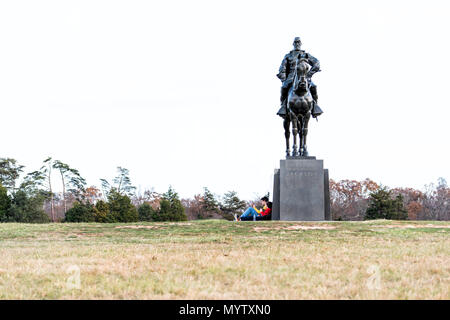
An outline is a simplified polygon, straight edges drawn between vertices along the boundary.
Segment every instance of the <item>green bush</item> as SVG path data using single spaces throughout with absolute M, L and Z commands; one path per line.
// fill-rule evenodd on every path
M 131 202 L 130 198 L 115 191 L 116 190 L 111 190 L 108 195 L 108 202 L 103 201 L 101 200 L 97 202 L 95 206 L 89 203 L 75 202 L 74 206 L 66 212 L 65 222 L 99 222 L 103 223 L 126 222 L 133 222 L 138 221 L 138 214 L 136 209 Z
M 37 193 L 33 195 L 29 195 L 26 191 L 20 190 L 13 194 L 11 205 L 7 213 L 6 221 L 13 222 L 36 223 L 46 223 L 50 222 L 50 219 L 43 209 L 43 204 L 45 199 L 44 195 Z
M 177 203 L 176 202 L 174 203 L 166 199 L 162 199 L 160 202 L 160 208 L 157 215 L 155 220 L 158 221 L 187 221 L 187 217 L 185 213 L 184 208 L 181 204 L 181 202 Z
M 108 203 L 107 203 L 102 200 L 100 200 L 96 203 L 95 208 L 95 221 L 104 223 L 105 222 L 115 222 L 110 220 L 112 220 L 109 213 L 109 207 Z
M 110 218 L 108 222 L 134 222 L 138 221 L 139 216 L 135 206 L 131 203 L 131 199 L 126 195 L 121 194 L 112 188 L 108 195 L 108 200 L 109 212 Z
M 401 194 L 394 198 L 392 198 L 391 192 L 385 187 L 383 187 L 374 192 L 370 193 L 369 205 L 366 211 L 364 220 L 375 219 L 403 220 L 408 218 L 407 212 L 403 205 L 403 199 Z
M 214 216 L 214 214 L 220 214 L 219 203 L 215 196 L 209 189 L 205 187 L 204 192 L 201 199 L 201 210 L 198 215 L 198 219 L 202 219 L 215 217 Z
M 7 189 L 0 184 L 0 222 L 6 221 L 7 219 L 9 209 L 10 211 L 11 203 L 11 199 L 8 195 L 7 193 Z
M 156 218 L 157 220 L 157 212 L 147 203 L 143 203 L 138 209 L 139 221 L 154 221 Z
M 155 221 L 187 221 L 187 217 L 185 213 L 185 209 L 182 205 L 177 193 L 170 186 L 169 189 L 163 196 L 160 202 L 160 208 L 155 216 Z
M 66 212 L 65 221 L 66 222 L 95 222 L 96 220 L 96 215 L 98 211 L 92 204 L 88 203 L 75 202 L 73 207 Z

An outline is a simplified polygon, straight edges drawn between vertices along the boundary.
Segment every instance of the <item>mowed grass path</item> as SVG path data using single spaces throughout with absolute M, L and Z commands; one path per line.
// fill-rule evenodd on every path
M 30 224 L 0 224 L 0 299 L 450 299 L 450 223 L 421 221 L 319 222 L 236 222 L 209 220 L 175 223 L 91 224 L 86 223 Z M 77 289 L 78 270 L 81 285 Z

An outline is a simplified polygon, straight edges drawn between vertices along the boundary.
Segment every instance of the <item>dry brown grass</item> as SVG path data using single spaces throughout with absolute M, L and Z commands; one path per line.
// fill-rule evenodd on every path
M 429 228 L 424 223 L 379 221 L 361 223 L 357 222 L 307 223 L 259 222 L 197 221 L 190 223 L 144 223 L 123 225 L 113 224 L 50 224 L 46 225 L 0 224 L 0 298 L 5 299 L 450 299 L 450 253 L 449 224 L 432 222 Z M 80 270 L 80 288 L 73 288 L 67 280 L 76 275 L 76 270 Z

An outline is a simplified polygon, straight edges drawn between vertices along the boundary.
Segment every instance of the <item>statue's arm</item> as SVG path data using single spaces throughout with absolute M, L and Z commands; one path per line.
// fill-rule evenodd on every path
M 278 72 L 277 76 L 282 82 L 285 81 L 286 77 L 287 69 L 287 56 L 289 55 L 286 55 L 282 61 L 281 65 L 279 69 L 279 74 Z
M 316 73 L 321 71 L 320 68 L 320 63 L 318 59 L 313 56 L 309 54 L 308 55 L 308 60 L 311 66 L 311 68 L 308 73 L 308 76 L 311 77 Z

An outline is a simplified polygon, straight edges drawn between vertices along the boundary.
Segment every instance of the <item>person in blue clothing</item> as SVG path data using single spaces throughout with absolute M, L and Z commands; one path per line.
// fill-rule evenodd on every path
M 273 204 L 269 201 L 268 197 L 264 196 L 265 197 L 261 198 L 262 208 L 261 210 L 257 209 L 256 206 L 249 207 L 240 217 L 236 215 L 235 216 L 235 221 L 240 221 L 261 220 L 270 220 L 272 205 Z

